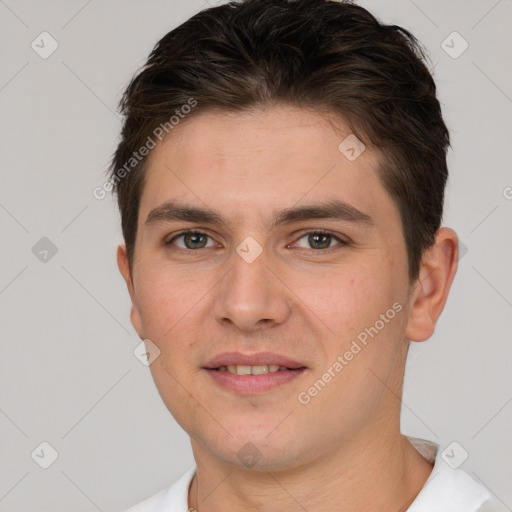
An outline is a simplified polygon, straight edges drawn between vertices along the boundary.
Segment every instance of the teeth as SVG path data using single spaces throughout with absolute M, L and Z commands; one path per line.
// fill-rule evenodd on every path
M 219 367 L 219 371 L 227 371 L 230 373 L 241 375 L 259 375 L 263 374 L 276 372 L 279 370 L 287 370 L 288 368 L 283 366 L 273 365 L 258 365 L 254 366 L 240 365 L 230 365 Z
M 232 373 L 236 373 L 239 375 L 251 375 L 251 366 L 239 365 L 235 365 L 237 366 L 228 366 L 228 370 Z
M 254 375 L 258 375 L 265 374 L 269 372 L 269 367 L 266 365 L 260 365 L 256 366 L 253 366 L 251 369 L 251 373 Z

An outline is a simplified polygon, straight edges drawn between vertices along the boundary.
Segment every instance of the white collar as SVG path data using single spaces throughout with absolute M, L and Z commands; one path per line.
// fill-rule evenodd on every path
M 423 457 L 434 464 L 434 468 L 419 494 L 407 510 L 407 512 L 460 512 L 469 512 L 478 511 L 483 503 L 491 499 L 491 495 L 489 491 L 479 484 L 463 470 L 451 468 L 444 460 L 438 445 L 430 441 L 406 436 L 411 443 Z

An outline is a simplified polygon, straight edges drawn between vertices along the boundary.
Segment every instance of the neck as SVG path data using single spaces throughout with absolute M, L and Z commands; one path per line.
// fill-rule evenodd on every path
M 198 469 L 189 489 L 189 507 L 200 512 L 219 512 L 227 510 L 256 510 L 262 512 L 290 512 L 300 510 L 356 510 L 363 512 L 379 510 L 393 512 L 403 512 L 408 508 L 424 485 L 432 470 L 432 465 L 422 457 L 398 430 L 396 435 L 383 437 L 360 435 L 350 447 L 342 446 L 304 465 L 280 471 L 259 471 L 225 465 L 202 451 L 196 443 L 192 442 Z

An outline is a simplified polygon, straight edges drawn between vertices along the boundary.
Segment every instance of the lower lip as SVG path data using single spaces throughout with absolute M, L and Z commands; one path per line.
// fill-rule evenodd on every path
M 297 378 L 304 372 L 305 368 L 293 370 L 284 370 L 258 375 L 240 375 L 231 373 L 227 371 L 222 371 L 209 369 L 205 369 L 215 382 L 224 388 L 240 393 L 247 394 L 256 394 L 265 392 L 284 384 L 288 383 Z

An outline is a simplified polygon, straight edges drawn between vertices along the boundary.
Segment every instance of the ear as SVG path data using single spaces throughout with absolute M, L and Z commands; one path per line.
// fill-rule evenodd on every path
M 141 339 L 144 339 L 141 335 L 142 331 L 142 326 L 141 315 L 138 309 L 135 293 L 131 269 L 126 251 L 126 247 L 125 244 L 119 244 L 117 251 L 117 262 L 120 272 L 124 279 L 129 292 L 132 304 L 130 315 L 131 323 Z
M 431 337 L 435 329 L 436 322 L 444 308 L 458 265 L 458 239 L 456 233 L 448 228 L 440 228 L 436 233 L 434 245 L 425 252 L 422 258 L 418 279 L 412 284 L 409 315 L 406 331 L 406 337 L 412 341 L 424 341 Z

